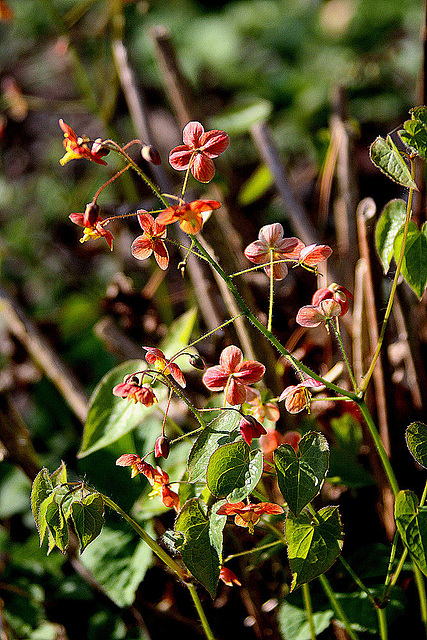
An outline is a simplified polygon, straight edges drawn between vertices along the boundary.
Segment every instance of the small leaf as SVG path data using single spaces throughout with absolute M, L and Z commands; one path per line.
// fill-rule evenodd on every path
M 202 480 L 206 480 L 206 472 L 210 458 L 218 446 L 235 441 L 241 435 L 238 430 L 240 415 L 235 411 L 222 411 L 219 416 L 210 422 L 197 439 L 192 448 L 188 460 L 188 469 L 190 476 L 190 482 L 194 483 Z
M 416 494 L 408 490 L 398 492 L 395 503 L 395 516 L 397 527 L 403 542 L 409 551 L 411 556 L 424 575 L 427 575 L 427 506 L 420 507 Z
M 208 487 L 212 494 L 220 498 L 226 496 L 235 489 L 245 487 L 246 477 L 249 476 L 250 448 L 243 440 L 237 442 L 224 445 L 218 448 L 212 455 L 209 462 L 206 479 Z
M 53 485 L 48 472 L 47 468 L 42 468 L 34 480 L 31 493 L 31 507 L 36 526 L 40 535 L 40 527 L 39 514 L 41 505 L 46 498 L 53 492 Z M 41 537 L 41 543 L 43 541 Z
M 75 530 L 80 542 L 80 550 L 81 554 L 90 542 L 91 543 L 101 532 L 104 522 L 104 506 L 102 498 L 99 494 L 95 493 L 86 497 L 80 502 L 73 502 L 71 506 L 71 515 Z
M 408 167 L 389 135 L 386 139 L 379 137 L 373 142 L 370 148 L 370 156 L 373 163 L 392 180 L 403 186 L 417 190 L 417 187 L 412 177 Z
M 251 494 L 256 487 L 261 478 L 263 470 L 263 463 L 264 459 L 261 451 L 251 451 L 250 454 L 249 467 L 245 475 L 244 482 L 244 486 L 235 488 L 228 496 L 228 500 L 232 503 L 236 503 L 242 501 Z
M 412 117 L 411 120 L 404 121 L 403 130 L 398 133 L 405 144 L 414 149 L 417 154 L 425 160 L 427 160 L 427 125 L 426 116 L 427 110 L 425 106 L 412 108 L 410 112 Z
M 406 203 L 400 199 L 393 199 L 384 208 L 380 217 L 376 225 L 375 238 L 376 248 L 383 267 L 384 274 L 387 274 L 393 254 L 394 240 L 401 226 L 404 224 L 406 216 Z
M 217 516 L 214 508 L 211 518 L 207 516 L 203 503 L 198 499 L 190 499 L 185 504 L 178 515 L 175 525 L 175 531 L 184 534 L 185 540 L 179 549 L 184 563 L 193 576 L 204 586 L 213 598 L 215 597 L 222 560 L 222 529 L 225 524 L 226 516 Z
M 404 256 L 401 268 L 401 274 L 420 300 L 427 285 L 427 224 L 425 223 L 420 232 L 414 222 L 410 221 L 409 225 L 407 238 L 404 251 Z M 401 227 L 396 236 L 394 243 L 394 254 L 396 263 L 400 256 L 402 245 L 404 229 Z
M 427 468 L 427 425 L 420 422 L 414 422 L 408 426 L 405 433 L 407 446 L 410 452 L 418 463 L 425 468 Z
M 67 549 L 69 538 L 68 526 L 60 505 L 53 500 L 48 506 L 46 512 L 46 521 L 49 531 L 52 535 L 56 546 L 63 552 Z
M 52 492 L 44 499 L 39 508 L 38 517 L 38 528 L 40 540 L 40 547 L 43 543 L 45 536 L 47 530 L 49 534 L 49 542 L 52 535 L 48 529 L 46 516 L 47 510 L 50 504 L 54 501 L 56 493 Z M 50 549 L 50 543 L 49 546 Z
M 274 454 L 274 458 L 280 491 L 292 512 L 297 516 L 306 505 L 319 493 L 328 470 L 329 458 L 329 448 L 326 438 L 318 432 L 309 432 L 299 441 L 299 455 L 288 443 L 277 448 Z
M 263 196 L 272 185 L 274 183 L 274 179 L 270 169 L 267 165 L 261 164 L 243 184 L 238 194 L 238 203 L 243 206 L 251 204 Z
M 338 508 L 329 506 L 322 509 L 313 517 L 306 509 L 297 518 L 289 511 L 285 526 L 285 531 L 288 547 L 288 554 L 290 566 L 293 576 L 291 591 L 321 575 L 330 568 L 340 554 L 343 544 L 343 531 Z
M 60 466 L 56 471 L 52 473 L 50 477 L 52 484 L 54 487 L 58 485 L 65 484 L 67 481 L 67 472 L 65 464 L 62 460 Z

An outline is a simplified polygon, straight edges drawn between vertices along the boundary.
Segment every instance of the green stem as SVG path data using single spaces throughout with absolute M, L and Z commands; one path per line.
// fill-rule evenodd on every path
M 307 583 L 302 585 L 302 591 L 305 609 L 309 623 L 311 640 L 316 640 L 316 634 L 314 622 L 313 615 L 311 600 L 310 596 L 309 587 Z
M 425 635 L 427 638 L 427 601 L 426 594 L 424 577 L 419 568 L 413 562 L 413 570 L 419 596 L 420 606 L 421 619 L 424 626 L 425 631 Z
M 371 600 L 372 604 L 376 606 L 376 601 L 374 597 L 368 588 L 364 584 L 344 558 L 340 555 L 338 559 L 343 566 L 346 570 L 351 576 L 354 581 L 367 596 Z
M 336 617 L 340 620 L 345 628 L 348 635 L 352 640 L 358 640 L 356 633 L 352 630 L 350 622 L 338 601 L 334 592 L 329 582 L 325 576 L 319 576 L 319 580 L 325 593 L 329 600 Z
M 383 321 L 376 349 L 369 368 L 363 379 L 363 381 L 360 387 L 360 390 L 363 394 L 366 390 L 371 378 L 383 344 L 385 333 L 389 318 L 391 314 L 393 304 L 403 261 L 411 216 L 411 212 L 413 193 L 413 189 L 410 189 L 408 198 L 405 223 L 400 254 L 397 264 L 391 291 Z M 411 159 L 412 176 L 414 173 L 414 163 Z
M 383 608 L 376 608 L 377 614 L 379 630 L 379 633 L 381 640 L 387 640 L 388 638 L 388 633 L 386 615 L 386 610 Z
M 191 582 L 188 582 L 188 575 L 182 569 L 157 543 L 142 527 L 112 500 L 103 494 L 100 494 L 103 500 L 110 508 L 123 517 L 126 521 L 135 531 L 140 537 L 151 549 L 186 585 L 189 591 L 203 627 L 207 640 L 215 640 L 215 639 L 203 609 L 195 587 Z
M 333 319 L 328 322 L 328 326 L 331 327 L 334 334 L 337 340 L 345 363 L 347 368 L 352 385 L 354 391 L 357 392 L 357 385 L 350 363 L 346 353 L 339 328 L 338 322 L 338 318 L 336 318 L 336 324 Z
M 189 344 L 174 355 L 171 361 L 174 361 L 179 355 L 198 343 L 229 324 L 233 322 L 245 314 L 241 313 L 229 319 L 223 323 L 212 330 L 204 334 Z
M 223 561 L 224 564 L 229 561 L 235 558 L 244 556 L 259 552 L 260 551 L 279 545 L 279 544 L 283 546 L 284 544 L 281 539 L 273 542 L 264 544 L 259 546 L 255 546 L 255 547 L 249 550 L 244 551 L 229 555 Z
M 273 311 L 274 289 L 273 264 L 273 258 L 274 250 L 270 248 L 270 278 L 269 301 L 269 308 L 267 328 L 270 333 L 272 330 L 272 317 Z

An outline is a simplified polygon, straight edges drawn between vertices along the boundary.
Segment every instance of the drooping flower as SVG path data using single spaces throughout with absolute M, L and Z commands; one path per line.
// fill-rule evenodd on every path
M 302 247 L 299 253 L 298 260 L 299 264 L 312 268 L 329 258 L 332 253 L 332 249 L 326 245 L 310 244 L 312 245 L 304 246 Z
M 149 407 L 158 402 L 158 401 L 151 387 L 144 385 L 140 385 L 138 381 L 131 376 L 127 376 L 124 381 L 124 382 L 117 385 L 113 388 L 113 394 L 118 397 L 125 398 L 135 403 L 139 402 L 145 406 Z
M 179 366 L 167 359 L 164 354 L 160 349 L 153 347 L 148 347 L 144 346 L 143 348 L 147 351 L 145 358 L 148 364 L 152 365 L 156 370 L 166 375 L 170 374 L 175 381 L 183 388 L 185 388 L 186 384 L 185 378 Z
M 131 246 L 131 252 L 134 257 L 140 260 L 148 259 L 153 253 L 158 266 L 163 270 L 167 269 L 169 261 L 169 254 L 164 242 L 167 234 L 167 229 L 144 210 L 138 210 L 137 215 L 139 223 L 144 232 L 142 235 L 137 237 L 133 242 Z
M 266 419 L 276 423 L 280 417 L 280 412 L 276 404 L 269 402 L 263 402 L 259 390 L 247 387 L 246 399 L 245 402 L 250 408 L 245 407 L 245 411 L 247 411 L 257 419 L 261 423 Z
M 113 250 L 113 245 L 114 239 L 112 233 L 105 229 L 105 224 L 103 220 L 99 215 L 99 206 L 92 202 L 87 204 L 84 213 L 73 213 L 69 215 L 70 220 L 77 225 L 84 227 L 83 231 L 83 235 L 79 242 L 83 243 L 91 239 L 93 239 L 104 237 L 111 251 Z
M 254 503 L 246 504 L 242 501 L 237 503 L 227 503 L 223 505 L 217 510 L 217 514 L 220 515 L 235 516 L 234 521 L 237 526 L 248 528 L 251 535 L 254 531 L 254 527 L 260 519 L 263 514 L 279 514 L 283 513 L 282 507 L 276 504 L 272 503 L 263 502 L 255 504 Z
M 132 470 L 131 475 L 131 479 L 140 473 L 145 474 L 145 473 L 150 465 L 141 459 L 139 455 L 135 454 L 124 454 L 116 460 L 116 465 L 125 467 L 130 466 Z
M 288 412 L 294 414 L 298 413 L 305 409 L 310 410 L 311 399 L 312 395 L 308 388 L 309 387 L 321 387 L 322 383 L 312 378 L 308 378 L 297 385 L 291 385 L 284 389 L 279 398 L 279 401 L 285 399 L 285 406 Z
M 63 144 L 66 151 L 65 155 L 60 159 L 60 163 L 62 166 L 71 160 L 76 159 L 85 158 L 96 163 L 103 165 L 108 164 L 101 158 L 109 153 L 109 150 L 102 147 L 102 140 L 98 139 L 94 142 L 91 148 L 87 145 L 90 143 L 90 139 L 85 136 L 80 137 L 74 132 L 72 128 L 61 119 L 60 118 L 59 124 L 64 134 Z
M 300 250 L 304 247 L 304 243 L 296 237 L 284 238 L 284 231 L 280 222 L 264 226 L 260 229 L 258 239 L 246 247 L 244 254 L 252 263 L 259 265 L 264 265 L 265 272 L 270 276 L 271 266 L 271 261 L 282 260 L 297 260 L 300 254 Z M 285 262 L 273 264 L 273 278 L 277 280 L 284 279 L 288 272 L 288 268 Z
M 220 570 L 220 574 L 219 578 L 228 586 L 232 586 L 234 585 L 241 586 L 241 583 L 233 571 L 232 571 L 228 568 L 224 566 L 222 566 Z
M 239 425 L 239 429 L 243 439 L 250 447 L 253 438 L 258 438 L 263 434 L 267 433 L 265 428 L 254 417 L 250 415 L 246 415 L 242 417 Z
M 207 369 L 203 376 L 202 380 L 206 387 L 212 391 L 220 391 L 225 390 L 225 397 L 227 402 L 231 405 L 236 405 L 241 404 L 246 400 L 247 385 L 251 385 L 261 380 L 265 372 L 265 366 L 256 361 L 244 361 L 242 352 L 238 347 L 231 345 L 223 350 L 220 356 L 220 364 Z
M 197 200 L 192 202 L 171 206 L 159 213 L 156 220 L 162 225 L 167 225 L 179 221 L 181 229 L 186 233 L 193 235 L 199 232 L 203 228 L 204 219 L 202 214 L 219 208 L 222 204 L 213 200 Z
M 341 311 L 340 316 L 344 316 L 347 312 L 349 307 L 349 300 L 354 298 L 350 291 L 344 287 L 335 283 L 333 283 L 327 287 L 319 289 L 313 294 L 312 301 L 312 306 L 318 306 L 322 300 L 332 299 L 339 303 L 341 307 Z
M 155 445 L 154 454 L 156 458 L 160 457 L 167 458 L 169 454 L 170 450 L 170 441 L 165 435 L 160 435 L 156 440 Z
M 313 305 L 306 305 L 299 310 L 296 317 L 296 322 L 302 326 L 310 328 L 316 327 L 323 323 L 325 323 L 335 317 L 342 315 L 342 309 L 341 304 L 333 299 L 328 299 L 321 300 L 321 301 L 317 306 Z
M 193 121 L 187 124 L 183 131 L 183 140 L 184 144 L 176 147 L 170 152 L 169 161 L 172 167 L 177 170 L 187 170 L 190 166 L 190 170 L 195 179 L 200 182 L 207 183 L 211 181 L 215 173 L 215 167 L 212 159 L 217 157 L 226 150 L 229 144 L 229 137 L 224 131 L 218 130 L 204 131 L 204 127 L 199 122 Z

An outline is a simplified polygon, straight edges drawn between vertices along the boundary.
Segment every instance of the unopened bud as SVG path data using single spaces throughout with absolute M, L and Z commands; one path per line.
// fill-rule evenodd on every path
M 160 457 L 167 458 L 169 454 L 170 448 L 170 440 L 166 436 L 162 435 L 156 439 L 155 446 L 154 454 L 156 458 Z
M 95 202 L 91 202 L 86 205 L 83 220 L 84 226 L 93 226 L 98 219 L 99 215 L 99 206 Z
M 196 354 L 192 355 L 191 355 L 189 359 L 189 363 L 195 368 L 199 370 L 204 370 L 205 368 L 205 364 L 203 360 L 200 355 Z
M 91 148 L 91 152 L 94 154 L 98 154 L 101 152 L 103 156 L 107 155 L 109 153 L 109 149 L 105 148 L 103 145 L 103 141 L 101 138 L 97 138 L 93 143 Z
M 161 158 L 159 152 L 151 145 L 144 145 L 141 149 L 141 155 L 143 159 L 152 164 L 157 165 L 161 165 Z

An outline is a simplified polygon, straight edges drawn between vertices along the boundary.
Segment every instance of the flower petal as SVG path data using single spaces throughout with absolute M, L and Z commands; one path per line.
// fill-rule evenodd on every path
M 244 251 L 245 257 L 255 264 L 264 264 L 269 258 L 269 252 L 268 247 L 263 240 L 257 240 L 248 245 Z
M 240 348 L 233 345 L 230 345 L 223 350 L 220 356 L 220 364 L 224 372 L 233 373 L 241 362 L 243 361 L 243 354 Z
M 226 388 L 226 401 L 231 405 L 239 405 L 246 401 L 246 386 L 241 382 L 232 376 L 230 378 Z
M 253 384 L 260 381 L 263 376 L 265 372 L 265 366 L 257 361 L 245 361 L 236 367 L 234 374 L 237 377 L 243 382 L 248 385 Z
M 210 158 L 215 158 L 226 150 L 229 145 L 229 137 L 226 132 L 219 130 L 212 130 L 203 134 L 200 138 L 199 147 L 203 152 L 206 155 Z
M 152 241 L 148 239 L 143 235 L 141 235 L 134 240 L 131 246 L 131 252 L 133 256 L 139 260 L 144 260 L 150 257 L 153 252 Z
M 283 226 L 279 223 L 273 223 L 262 227 L 259 232 L 259 240 L 264 243 L 269 247 L 275 247 L 276 243 L 280 242 L 283 238 L 284 233 Z
M 313 328 L 318 326 L 325 321 L 325 316 L 320 311 L 318 306 L 308 305 L 301 308 L 298 312 L 296 318 L 296 322 L 300 325 L 304 327 Z
M 204 128 L 200 122 L 196 121 L 191 121 L 183 128 L 183 140 L 184 144 L 194 149 L 200 148 L 200 139 L 204 132 Z
M 173 149 L 170 153 L 169 158 L 169 162 L 174 169 L 179 170 L 186 170 L 190 163 L 193 153 L 193 151 L 186 145 L 180 145 Z
M 191 164 L 191 170 L 192 174 L 196 180 L 203 183 L 207 183 L 211 181 L 215 174 L 215 167 L 213 161 L 207 156 L 201 153 L 197 153 L 194 158 Z
M 224 371 L 223 366 L 217 365 L 207 369 L 204 374 L 202 378 L 203 383 L 209 390 L 214 391 L 222 391 L 225 387 L 229 379 L 229 373 Z
M 151 235 L 153 234 L 154 218 L 147 211 L 142 209 L 137 211 L 137 216 L 139 223 L 141 227 L 146 233 Z
M 169 260 L 169 255 L 167 249 L 162 241 L 158 240 L 159 241 L 154 241 L 153 253 L 156 261 L 158 265 L 162 270 L 166 270 L 168 266 Z

